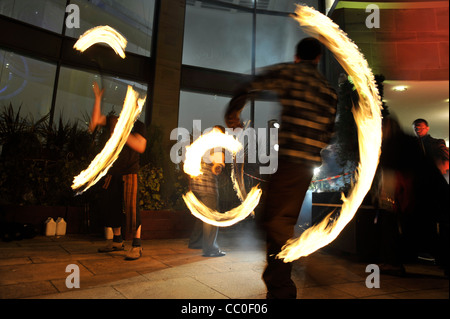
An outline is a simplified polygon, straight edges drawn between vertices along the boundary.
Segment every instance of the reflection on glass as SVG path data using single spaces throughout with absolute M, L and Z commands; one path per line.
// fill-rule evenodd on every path
M 0 50 L 0 107 L 12 105 L 16 113 L 21 106 L 21 116 L 30 116 L 34 119 L 37 120 L 49 113 L 51 107 L 52 97 L 56 71 L 56 65 L 54 65 L 29 58 L 7 51 Z
M 223 9 L 211 9 L 198 6 L 186 5 L 185 27 L 183 57 L 183 64 L 241 73 L 251 73 L 252 33 L 252 17 L 251 13 L 224 8 Z
M 69 121 L 78 123 L 87 127 L 90 119 L 95 97 L 92 89 L 92 85 L 94 81 L 98 83 L 100 87 L 105 89 L 102 104 L 102 113 L 105 114 L 113 113 L 119 116 L 125 98 L 128 85 L 132 85 L 135 90 L 143 97 L 147 95 L 147 85 L 128 81 L 114 77 L 108 77 L 88 72 L 62 67 L 60 72 L 55 109 L 54 121 L 59 121 L 60 116 L 65 123 Z M 145 105 L 139 119 L 145 123 Z
M 66 5 L 66 0 L 0 0 L 0 14 L 49 30 L 61 34 L 64 21 Z
M 115 29 L 125 37 L 128 42 L 126 51 L 146 56 L 151 56 L 151 49 L 153 30 L 153 24 L 155 4 L 155 0 L 129 0 L 125 1 L 113 0 L 94 0 L 90 1 L 76 0 L 70 2 L 79 6 L 80 10 L 80 28 L 70 28 L 66 29 L 66 35 L 75 38 L 77 38 L 91 28 L 102 25 L 108 25 Z

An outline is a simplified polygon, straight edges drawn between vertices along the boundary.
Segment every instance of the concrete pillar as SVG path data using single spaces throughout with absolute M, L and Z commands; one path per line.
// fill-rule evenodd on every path
M 161 0 L 158 28 L 157 30 L 157 43 L 155 59 L 155 78 L 152 101 L 151 116 L 151 124 L 160 130 L 161 142 L 159 154 L 152 154 L 153 158 L 157 157 L 163 168 L 164 179 L 163 194 L 168 195 L 173 191 L 174 165 L 170 160 L 170 150 L 175 142 L 170 140 L 170 132 L 178 126 L 179 100 L 184 31 L 185 11 L 186 4 L 184 0 Z
M 183 45 L 185 9 L 185 0 L 165 0 L 161 2 L 157 39 L 157 46 L 155 60 L 155 77 L 152 112 L 152 123 L 162 127 L 163 131 L 164 139 L 168 141 L 171 130 L 178 126 L 178 114 L 181 72 Z

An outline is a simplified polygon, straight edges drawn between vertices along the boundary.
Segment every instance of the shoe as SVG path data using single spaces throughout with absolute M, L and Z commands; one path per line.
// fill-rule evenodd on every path
M 205 257 L 221 257 L 226 255 L 227 254 L 223 251 L 219 250 L 217 251 L 212 253 L 208 253 L 202 255 Z
M 127 252 L 125 258 L 127 260 L 135 260 L 139 259 L 142 255 L 142 247 L 138 246 L 132 246 L 132 248 L 128 251 Z
M 107 242 L 106 246 L 102 247 L 98 249 L 98 252 L 102 253 L 116 251 L 120 251 L 124 250 L 124 243 L 122 242 L 118 243 L 111 240 Z

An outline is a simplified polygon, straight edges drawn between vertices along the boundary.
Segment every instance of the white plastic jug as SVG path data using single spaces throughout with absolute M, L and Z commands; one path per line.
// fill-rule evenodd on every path
M 48 218 L 45 222 L 46 225 L 45 230 L 45 235 L 48 236 L 55 236 L 56 232 L 56 222 L 52 219 L 54 218 L 49 217 Z
M 106 238 L 108 240 L 113 239 L 113 231 L 111 227 L 105 227 L 105 240 Z
M 58 217 L 58 219 L 56 221 L 56 236 L 64 236 L 66 234 L 66 230 L 67 224 L 62 217 Z

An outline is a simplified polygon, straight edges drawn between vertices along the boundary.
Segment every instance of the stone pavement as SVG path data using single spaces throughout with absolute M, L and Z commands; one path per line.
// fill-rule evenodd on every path
M 38 299 L 264 299 L 266 290 L 261 275 L 265 265 L 264 243 L 261 236 L 244 228 L 221 229 L 219 236 L 220 247 L 227 252 L 227 256 L 216 258 L 204 258 L 200 251 L 187 248 L 188 239 L 143 240 L 144 256 L 136 261 L 124 261 L 124 252 L 100 254 L 96 249 L 105 242 L 99 235 L 67 235 L 59 238 L 39 236 L 32 239 L 9 242 L 0 242 L 0 299 L 28 298 Z M 357 261 L 351 256 L 343 256 L 323 249 L 294 263 L 293 278 L 298 288 L 298 299 L 449 299 L 449 282 L 440 269 L 434 265 L 417 263 L 406 265 L 408 276 L 400 277 L 381 275 L 380 288 L 367 288 L 365 283 L 369 273 L 365 272 L 367 264 Z M 80 288 L 66 288 L 66 279 L 71 273 L 66 271 L 66 267 L 71 264 L 78 265 L 80 272 Z

